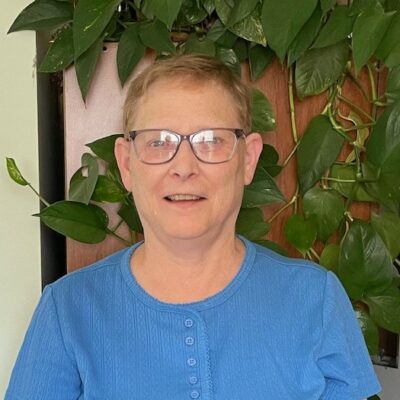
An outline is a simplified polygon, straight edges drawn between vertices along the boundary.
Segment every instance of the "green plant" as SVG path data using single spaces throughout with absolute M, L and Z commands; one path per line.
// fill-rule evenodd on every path
M 238 74 L 243 61 L 248 61 L 252 80 L 259 78 L 276 57 L 287 70 L 291 128 L 293 148 L 287 159 L 279 163 L 279 156 L 273 146 L 265 145 L 253 183 L 246 190 L 237 225 L 238 232 L 264 245 L 283 251 L 279 246 L 264 239 L 270 227 L 285 210 L 293 210 L 284 228 L 286 238 L 303 256 L 318 262 L 338 275 L 352 301 L 371 354 L 378 353 L 378 326 L 393 332 L 400 332 L 400 278 L 395 265 L 399 266 L 400 240 L 400 124 L 400 2 L 396 0 L 355 0 L 337 4 L 336 0 L 303 0 L 300 7 L 295 0 L 276 1 L 272 0 L 81 0 L 77 1 L 37 0 L 20 13 L 9 32 L 25 29 L 53 30 L 54 39 L 38 70 L 42 72 L 57 72 L 74 63 L 83 98 L 87 95 L 92 75 L 104 41 L 119 41 L 117 63 L 120 80 L 123 85 L 148 46 L 162 56 L 172 53 L 202 53 L 219 58 Z M 83 154 L 81 169 L 71 178 L 69 200 L 46 206 L 38 215 L 50 227 L 67 236 L 86 242 L 99 242 L 108 234 L 118 236 L 117 228 L 108 228 L 108 216 L 97 204 L 104 202 L 119 202 L 118 214 L 133 232 L 141 232 L 140 222 L 134 208 L 133 199 L 123 188 L 112 152 L 115 135 L 88 144 L 94 155 Z M 328 97 L 322 113 L 313 118 L 300 139 L 297 128 L 295 102 L 324 92 Z M 275 121 L 270 104 L 260 90 L 253 92 L 253 130 L 261 132 L 274 130 Z M 297 160 L 297 189 L 287 202 L 273 180 L 294 156 Z M 354 219 L 350 206 L 355 202 L 380 204 L 380 212 L 365 220 Z M 355 85 L 370 107 L 362 108 L 346 97 L 342 88 L 348 81 Z M 259 207 L 274 202 L 285 202 L 283 206 L 266 222 Z M 9 174 L 18 184 L 27 184 L 12 160 L 8 159 Z M 377 89 L 377 77 L 387 74 L 385 92 L 380 96 Z M 98 160 L 108 163 L 107 174 L 99 175 Z M 346 161 L 338 161 L 339 153 L 348 148 Z M 368 86 L 360 81 L 360 72 L 368 77 Z M 133 238 L 118 238 L 128 245 Z M 352 110 L 343 114 L 344 103 Z

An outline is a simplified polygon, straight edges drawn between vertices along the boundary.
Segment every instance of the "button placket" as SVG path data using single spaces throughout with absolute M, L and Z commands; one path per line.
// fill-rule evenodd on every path
M 194 355 L 192 351 L 186 361 L 188 367 L 193 371 L 189 377 L 189 382 L 191 386 L 189 393 L 190 399 L 200 399 L 200 392 L 199 388 L 195 388 L 195 385 L 199 383 L 198 374 L 198 363 L 195 355 Z M 184 325 L 187 329 L 184 339 L 185 345 L 189 348 L 193 349 L 193 344 L 194 346 L 196 340 L 195 337 L 195 331 L 193 331 L 194 323 L 193 319 L 188 317 L 184 321 Z

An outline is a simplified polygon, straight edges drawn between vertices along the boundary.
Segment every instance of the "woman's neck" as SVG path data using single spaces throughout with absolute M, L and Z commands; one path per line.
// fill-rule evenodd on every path
M 201 300 L 217 293 L 227 286 L 237 273 L 242 263 L 245 252 L 244 244 L 233 234 L 230 236 L 226 236 L 206 241 L 192 241 L 188 240 L 165 243 L 155 237 L 146 238 L 145 243 L 135 251 L 131 260 L 131 269 L 133 274 L 138 282 L 146 292 L 161 301 L 171 303 L 187 303 Z

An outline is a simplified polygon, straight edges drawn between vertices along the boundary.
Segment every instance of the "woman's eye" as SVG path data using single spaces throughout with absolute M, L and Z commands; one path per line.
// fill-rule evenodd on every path
M 149 147 L 165 147 L 166 143 L 165 141 L 159 140 L 158 141 L 154 141 L 149 143 Z
M 207 140 L 205 140 L 205 143 L 211 145 L 218 145 L 223 143 L 223 139 L 219 137 L 215 137 L 211 138 Z

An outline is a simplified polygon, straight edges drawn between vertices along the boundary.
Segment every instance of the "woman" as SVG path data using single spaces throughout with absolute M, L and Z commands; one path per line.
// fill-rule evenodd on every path
M 157 62 L 131 84 L 124 107 L 125 138 L 116 141 L 115 153 L 124 184 L 133 195 L 144 229 L 144 241 L 57 281 L 46 288 L 29 329 L 14 369 L 6 399 L 136 399 L 140 400 L 175 399 L 305 400 L 334 399 L 359 400 L 380 391 L 359 327 L 347 296 L 334 274 L 303 260 L 287 259 L 235 235 L 235 223 L 240 207 L 244 186 L 251 182 L 262 147 L 260 134 L 250 132 L 250 110 L 248 88 L 221 63 L 205 56 L 181 56 Z

